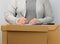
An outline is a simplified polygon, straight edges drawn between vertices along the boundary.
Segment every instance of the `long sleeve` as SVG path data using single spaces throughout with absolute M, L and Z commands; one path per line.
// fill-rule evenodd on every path
M 51 23 L 52 20 L 53 22 L 52 10 L 50 5 L 49 0 L 45 0 L 43 5 L 44 7 L 44 16 L 46 17 L 38 19 L 37 19 L 39 23 Z
M 4 17 L 5 15 L 5 20 L 9 22 L 7 23 L 16 24 L 16 21 L 19 19 L 15 17 L 16 7 L 16 1 L 14 0 L 9 0 L 11 1 L 7 9 L 7 12 L 6 10 Z

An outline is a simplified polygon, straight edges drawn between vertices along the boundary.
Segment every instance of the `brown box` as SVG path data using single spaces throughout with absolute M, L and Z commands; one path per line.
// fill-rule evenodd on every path
M 48 30 L 46 26 L 29 26 L 23 25 L 25 26 L 17 25 L 3 25 L 2 28 L 2 44 L 47 44 L 47 40 L 48 32 L 47 34 Z
M 60 44 L 60 25 L 49 25 L 48 28 L 48 44 Z
M 9 24 L 5 25 L 2 25 L 2 44 L 60 44 L 59 41 L 60 40 L 59 36 L 60 30 L 60 26 L 58 25 L 34 25 L 30 26 L 24 25 L 25 26 L 21 25 L 14 25 Z

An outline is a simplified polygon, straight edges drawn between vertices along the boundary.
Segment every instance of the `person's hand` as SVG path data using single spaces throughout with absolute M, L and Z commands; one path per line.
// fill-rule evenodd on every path
M 31 24 L 37 24 L 38 22 L 36 18 L 34 18 L 28 23 Z
M 18 24 L 25 24 L 27 21 L 27 19 L 23 17 L 22 17 L 18 20 Z

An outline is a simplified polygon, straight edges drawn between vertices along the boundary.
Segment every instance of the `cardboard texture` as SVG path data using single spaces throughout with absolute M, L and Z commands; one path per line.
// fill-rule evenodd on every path
M 2 25 L 2 44 L 60 44 L 59 42 L 60 38 L 59 37 L 60 29 L 60 25 L 31 25 L 33 26 L 27 25 L 16 25 L 8 24 L 6 25 Z
M 51 25 L 53 26 L 48 26 L 48 44 L 60 44 L 59 41 L 60 43 L 59 39 L 60 41 L 59 37 L 60 38 L 59 36 L 60 32 L 60 26 L 58 25 Z

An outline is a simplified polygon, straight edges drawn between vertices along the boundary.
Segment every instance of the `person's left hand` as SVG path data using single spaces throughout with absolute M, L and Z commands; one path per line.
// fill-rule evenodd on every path
M 31 24 L 37 24 L 38 22 L 36 18 L 34 18 L 28 23 Z

